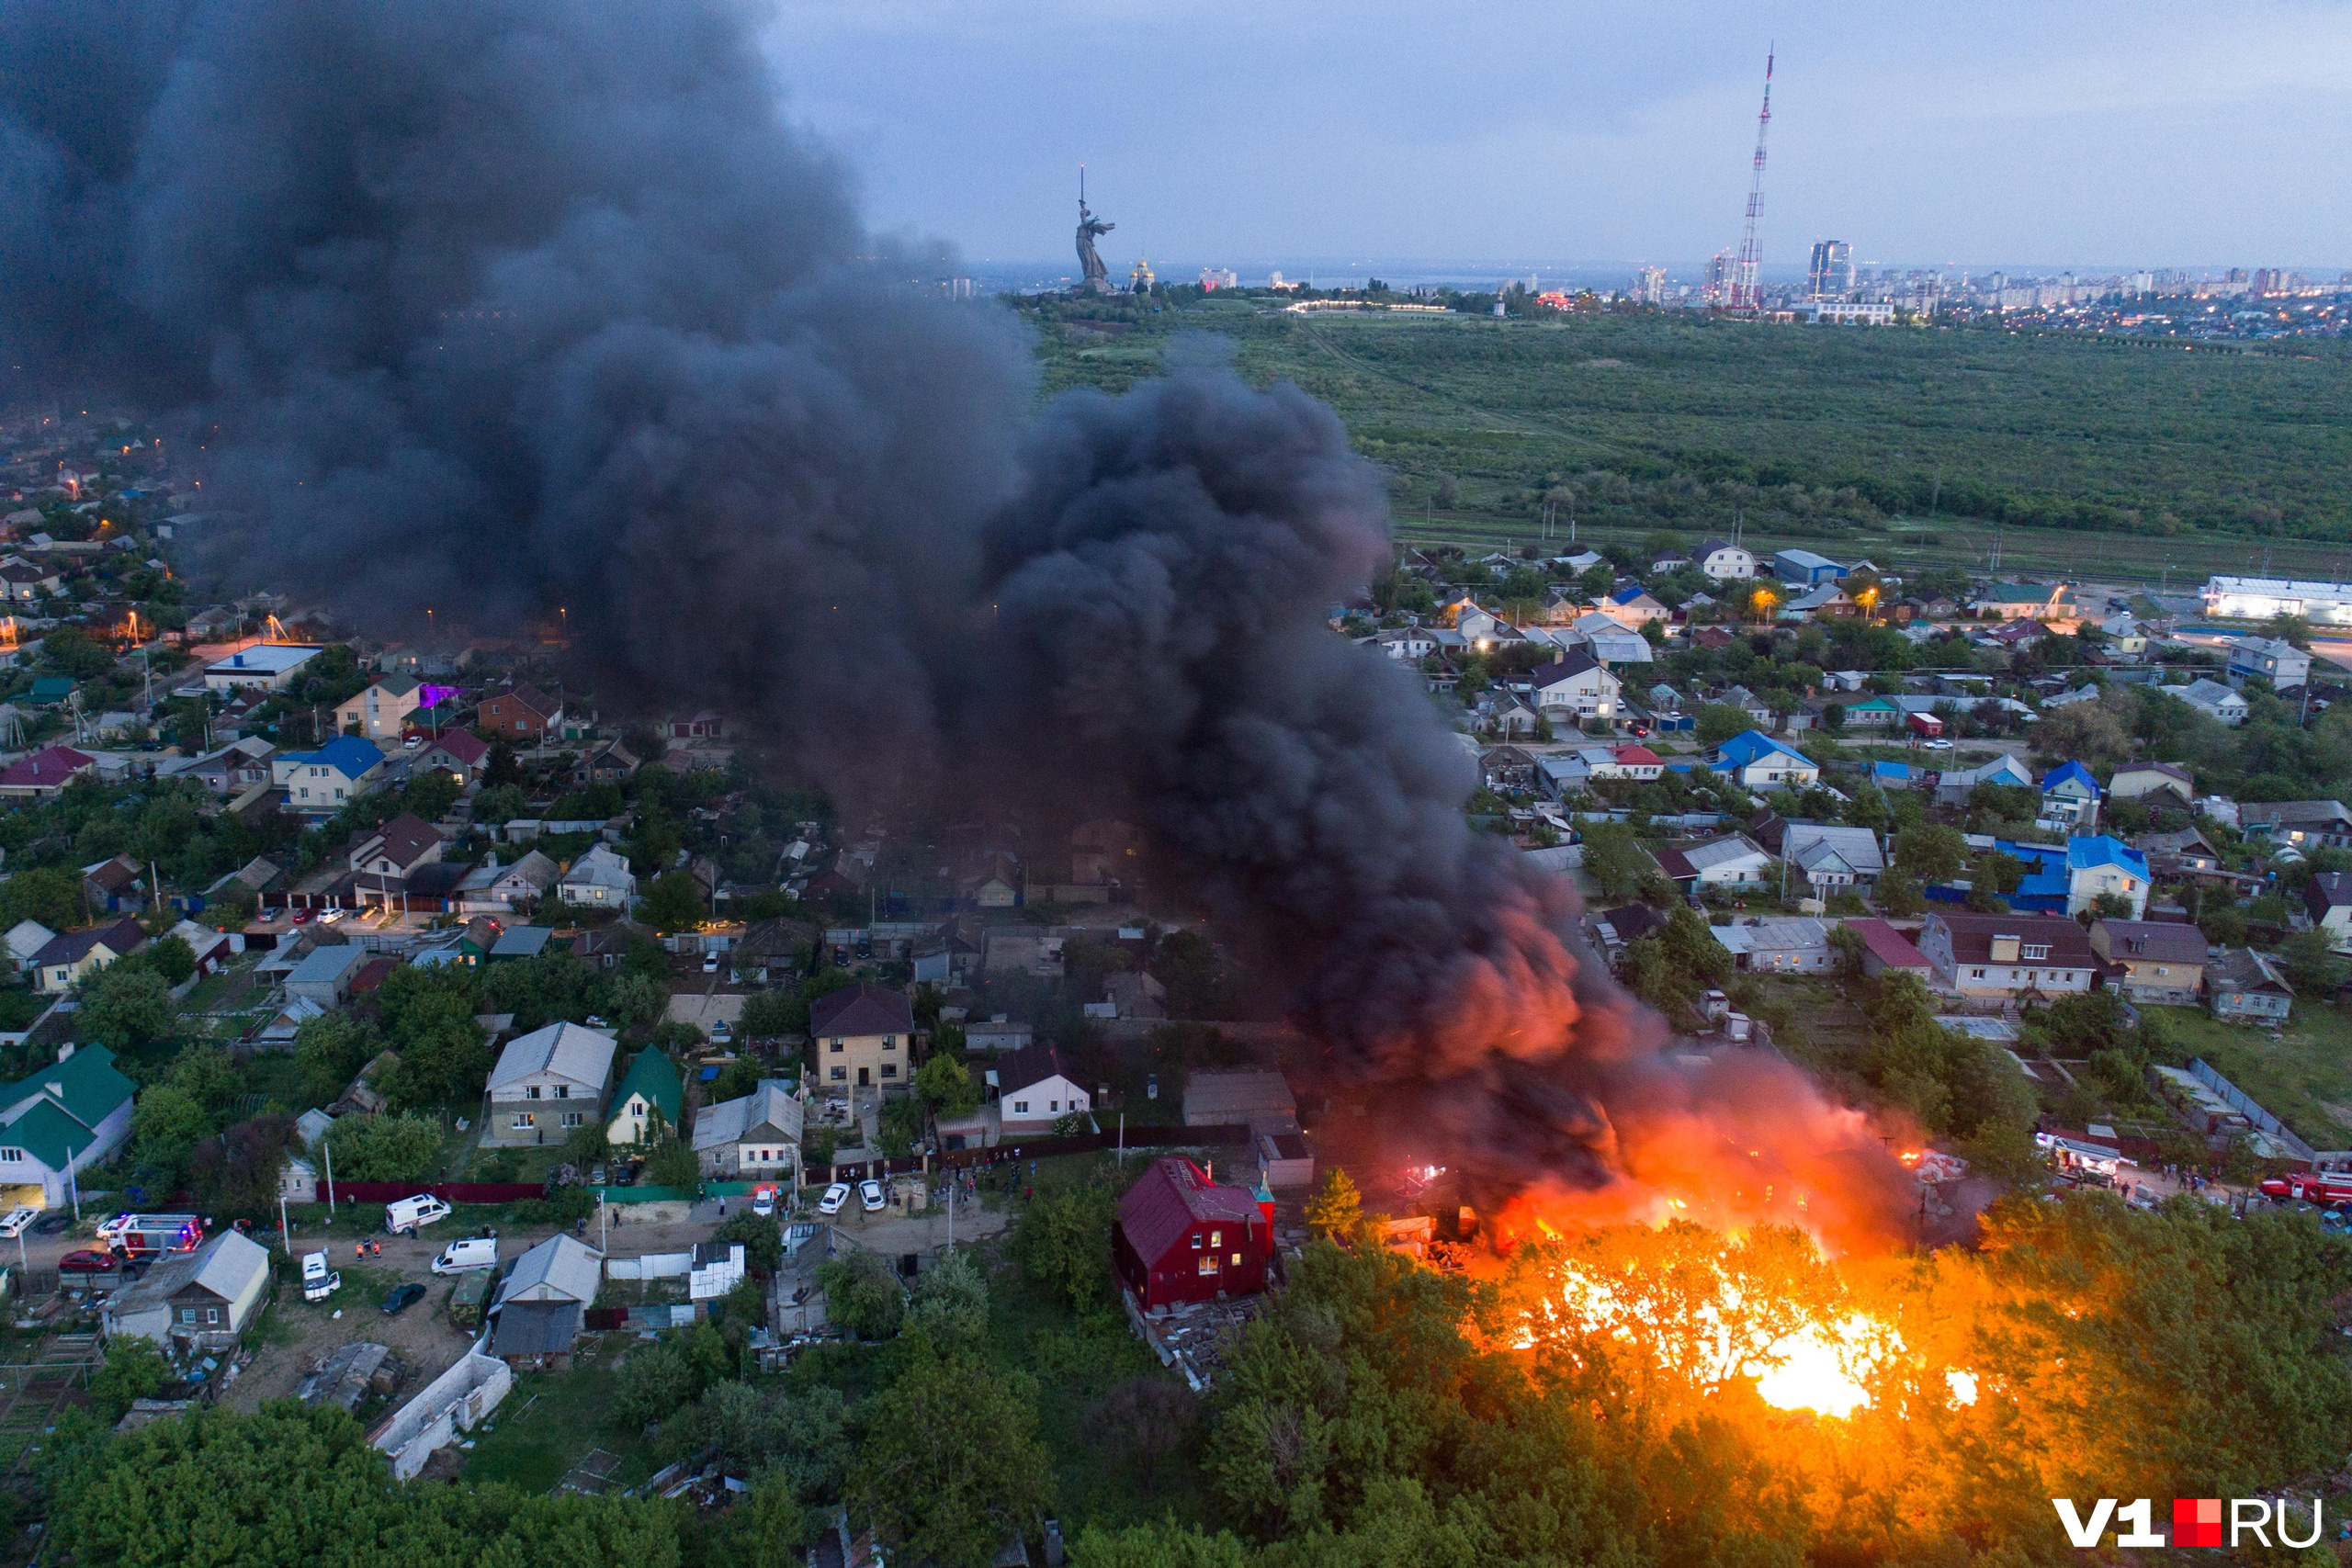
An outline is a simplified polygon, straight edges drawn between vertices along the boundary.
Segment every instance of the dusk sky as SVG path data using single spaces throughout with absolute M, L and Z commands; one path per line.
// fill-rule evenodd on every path
M 1083 0 L 796 0 L 779 12 L 774 49 L 797 115 L 831 140 L 859 174 L 876 225 L 946 237 L 976 265 L 1069 265 L 1077 164 L 1087 163 L 1092 205 L 1119 226 L 1102 247 L 1116 276 L 1138 255 L 1187 265 L 1344 259 L 1694 264 L 1737 239 L 1767 44 L 1779 47 L 1762 245 L 1772 272 L 1801 266 L 1815 238 L 1849 238 L 1860 264 L 2288 265 L 2329 272 L 2352 263 L 2352 210 L 2342 175 L 2352 134 L 2352 8 L 2317 4 L 1987 4 L 1936 12 L 1851 4 L 1401 5 L 1381 0 L 1220 7 Z

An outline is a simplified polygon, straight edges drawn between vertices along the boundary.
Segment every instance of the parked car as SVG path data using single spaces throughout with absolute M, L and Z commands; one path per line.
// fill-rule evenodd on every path
M 1927 739 L 1921 742 L 1923 749 L 1930 750 L 1948 750 L 1953 749 L 1954 744 L 1951 739 L 1939 738 Z
M 589 1175 L 589 1185 L 599 1187 L 608 1185 L 608 1169 L 604 1164 L 594 1164 L 591 1168 Z
M 754 1188 L 752 1194 L 752 1212 L 757 1215 L 764 1217 L 773 1215 L 775 1210 L 776 1190 L 773 1184 L 762 1184 Z
M 850 1195 L 850 1188 L 844 1183 L 835 1182 L 829 1186 L 818 1203 L 818 1213 L 827 1216 L 836 1215 L 841 1213 Z
M 702 972 L 707 975 L 716 975 L 719 968 L 719 955 L 715 952 L 707 955 L 702 965 Z
M 117 1267 L 117 1258 L 110 1251 L 93 1249 L 82 1249 L 67 1253 L 60 1258 L 58 1268 L 62 1273 L 92 1273 L 110 1271 Z
M 291 924 L 300 925 L 307 923 L 313 918 L 313 911 L 304 908 L 294 912 L 291 917 Z
M 342 1283 L 339 1272 L 331 1270 L 328 1265 L 328 1255 L 323 1249 L 304 1255 L 302 1262 L 302 1285 L 304 1301 L 311 1303 L 322 1302 L 340 1289 Z
M 411 1282 L 399 1286 L 386 1295 L 381 1303 L 381 1310 L 386 1315 L 397 1314 L 424 1296 L 426 1292 L 424 1285 Z
M 15 1239 L 22 1235 L 39 1216 L 38 1212 L 28 1207 L 20 1207 L 12 1211 L 4 1218 L 0 1218 L 0 1237 Z
M 864 1211 L 870 1213 L 880 1212 L 888 1205 L 882 1183 L 869 1178 L 859 1184 L 859 1193 Z

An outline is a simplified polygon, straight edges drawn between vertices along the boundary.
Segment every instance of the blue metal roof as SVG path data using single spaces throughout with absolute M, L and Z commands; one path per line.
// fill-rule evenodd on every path
M 2040 781 L 2040 791 L 2046 795 L 2062 784 L 2070 782 L 2079 783 L 2095 799 L 2100 792 L 2095 777 L 2079 761 L 2069 760 L 2050 770 Z
M 1777 752 L 1811 766 L 1810 761 L 1793 749 L 1753 728 L 1736 736 L 1717 749 L 1715 767 L 1719 769 L 1735 769 L 1747 766 L 1761 756 Z
M 384 761 L 384 753 L 370 741 L 361 737 L 344 736 L 337 738 L 313 751 L 289 759 L 295 763 L 332 767 L 347 777 L 357 779 Z
M 2066 862 L 2069 871 L 2112 865 L 2145 880 L 2150 878 L 2148 863 L 2143 853 L 2109 836 L 2100 835 L 2071 839 L 2067 844 Z

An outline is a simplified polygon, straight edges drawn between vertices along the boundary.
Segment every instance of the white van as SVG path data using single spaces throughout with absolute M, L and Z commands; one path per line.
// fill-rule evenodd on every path
M 499 1263 L 496 1237 L 473 1237 L 455 1241 L 447 1245 L 430 1266 L 435 1275 L 446 1275 L 494 1267 Z
M 340 1272 L 331 1272 L 328 1267 L 328 1254 L 322 1250 L 305 1254 L 302 1262 L 302 1277 L 303 1297 L 306 1302 L 317 1302 L 326 1299 L 341 1287 Z
M 395 1235 L 407 1234 L 447 1216 L 452 1211 L 448 1204 L 429 1193 L 396 1201 L 387 1205 L 387 1231 Z

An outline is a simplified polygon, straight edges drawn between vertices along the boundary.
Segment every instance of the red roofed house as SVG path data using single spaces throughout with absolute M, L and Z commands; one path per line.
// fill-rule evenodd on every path
M 484 765 L 490 750 L 489 745 L 469 730 L 453 729 L 444 732 L 416 756 L 414 767 L 448 773 L 462 785 L 475 782 Z
M 1178 1303 L 1263 1292 L 1272 1246 L 1272 1221 L 1249 1189 L 1216 1184 L 1202 1168 L 1182 1156 L 1159 1159 L 1123 1196 L 1113 1240 L 1114 1269 L 1147 1312 Z
M 479 720 L 481 727 L 501 735 L 532 739 L 541 738 L 558 724 L 562 713 L 561 702 L 526 684 L 486 696 L 480 705 Z
M 1615 747 L 1612 754 L 1616 772 L 1614 776 L 1646 781 L 1659 779 L 1664 769 L 1662 758 L 1643 745 L 1630 743 Z
M 50 746 L 25 757 L 0 773 L 0 796 L 43 798 L 55 795 L 73 780 L 89 773 L 96 768 L 95 759 L 67 747 Z
M 1912 975 L 1924 983 L 1931 982 L 1934 966 L 1918 948 L 1883 919 L 1850 919 L 1844 923 L 1864 942 L 1863 965 L 1865 974 L 1873 978 L 1890 970 Z

